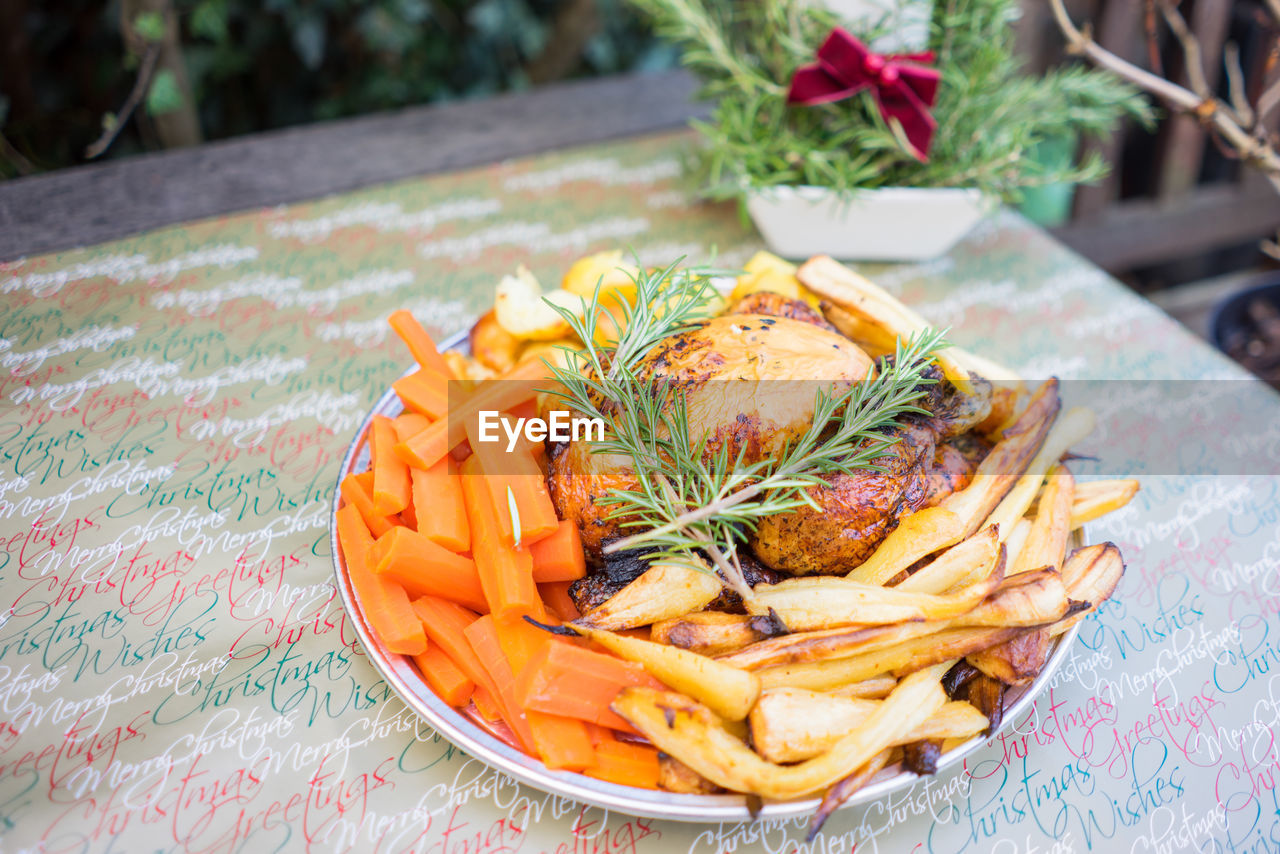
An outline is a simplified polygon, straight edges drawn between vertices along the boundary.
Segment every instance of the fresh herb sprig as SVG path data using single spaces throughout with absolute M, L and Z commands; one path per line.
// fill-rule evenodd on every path
M 705 143 L 699 154 L 699 176 L 709 197 L 741 199 L 751 189 L 784 185 L 815 185 L 845 192 L 882 187 L 974 187 L 1016 202 L 1024 188 L 1094 180 L 1106 173 L 1107 163 L 1092 150 L 1077 163 L 1051 164 L 1035 155 L 1038 146 L 1063 138 L 1106 134 L 1125 116 L 1150 124 L 1152 108 L 1136 89 L 1108 72 L 1074 66 L 1058 67 L 1038 76 L 1027 71 L 1014 48 L 1013 22 L 1019 13 L 1019 0 L 936 0 L 927 41 L 943 77 L 932 113 L 939 125 L 926 163 L 913 157 L 899 128 L 885 122 L 869 94 L 818 106 L 797 107 L 786 104 L 786 89 L 797 67 L 813 62 L 817 47 L 840 19 L 822 4 L 800 0 L 758 0 L 733 4 L 708 0 L 630 0 L 654 22 L 657 34 L 681 47 L 684 64 L 703 81 L 703 96 L 716 103 L 710 122 L 694 122 Z M 882 23 L 855 33 L 869 42 L 888 31 Z
M 584 345 L 567 367 L 552 367 L 561 388 L 556 392 L 572 409 L 606 423 L 605 439 L 592 450 L 632 459 L 639 489 L 610 491 L 599 500 L 616 508 L 609 515 L 625 528 L 639 531 L 606 547 L 606 554 L 643 547 L 648 555 L 705 570 L 700 554 L 706 555 L 730 587 L 748 600 L 753 596 L 743 577 L 736 548 L 763 518 L 814 504 L 807 490 L 823 483 L 824 476 L 858 470 L 880 470 L 876 462 L 899 440 L 888 430 L 906 414 L 924 412 L 916 405 L 932 380 L 924 375 L 931 353 L 945 346 L 942 333 L 929 331 L 899 345 L 892 365 L 836 394 L 818 392 L 811 425 L 796 442 L 787 444 L 776 457 L 746 464 L 740 454 L 731 460 L 726 443 L 708 454 L 708 436 L 691 436 L 685 396 L 669 383 L 637 369 L 652 345 L 705 319 L 712 285 L 708 276 L 696 270 L 677 270 L 675 264 L 661 271 L 635 274 L 636 303 L 626 311 L 627 326 L 616 345 L 600 344 L 596 332 L 602 316 L 599 288 L 581 318 L 561 309 L 561 314 Z

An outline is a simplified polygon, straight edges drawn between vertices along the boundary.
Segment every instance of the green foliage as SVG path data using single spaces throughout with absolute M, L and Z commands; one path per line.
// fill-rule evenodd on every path
M 149 115 L 159 115 L 176 110 L 182 106 L 183 100 L 174 72 L 168 69 L 164 69 L 157 72 L 152 79 L 146 95 L 145 106 Z
M 229 38 L 229 10 L 227 0 L 200 0 L 191 11 L 188 25 L 191 35 L 197 38 L 215 42 L 222 42 Z
M 679 61 L 674 49 L 654 38 L 639 15 L 620 0 L 596 0 L 598 28 L 584 45 L 552 45 L 555 18 L 571 0 L 173 0 L 180 40 L 203 133 L 209 139 L 431 102 L 476 97 L 529 86 L 526 67 L 543 49 L 572 51 L 578 58 L 568 76 L 591 76 L 641 68 L 673 67 Z M 26 75 L 0 80 L 0 91 L 16 105 L 0 129 L 14 147 L 43 170 L 80 162 L 85 147 L 100 135 L 103 115 L 118 110 L 133 86 L 141 57 L 126 50 L 122 26 L 149 42 L 164 37 L 162 16 L 149 12 L 122 22 L 120 4 L 91 0 L 43 0 L 32 5 L 19 35 L 39 61 Z M 125 155 L 156 144 L 145 132 L 146 117 L 174 107 L 172 80 L 156 77 L 144 105 L 127 124 L 107 156 Z M 0 154 L 0 179 L 12 173 Z
M 1017 11 L 1017 0 L 937 0 L 929 38 L 942 79 L 933 115 L 939 124 L 927 162 L 921 164 L 909 151 L 896 124 L 887 126 L 868 92 L 836 103 L 814 106 L 786 106 L 785 93 L 796 68 L 813 61 L 818 46 L 838 20 L 819 5 L 798 0 L 761 0 L 751 3 L 724 3 L 713 0 L 631 0 L 654 21 L 657 34 L 682 46 L 684 63 L 704 80 L 703 95 L 718 101 L 711 121 L 698 126 L 707 143 L 701 165 L 710 196 L 737 199 L 749 188 L 797 184 L 829 187 L 844 191 L 890 186 L 974 187 L 1015 200 L 1023 187 L 1094 180 L 1105 173 L 1106 165 L 1095 156 L 1077 164 L 1050 168 L 1026 156 L 1040 141 L 1066 133 L 1100 134 L 1109 131 L 1123 114 L 1150 120 L 1150 106 L 1135 90 L 1106 73 L 1079 67 L 1058 68 L 1039 78 L 1024 74 L 1014 53 L 1010 22 Z M 875 28 L 858 34 L 869 40 L 882 33 Z
M 133 22 L 133 28 L 137 35 L 149 42 L 159 42 L 164 36 L 164 22 L 162 16 L 157 12 L 145 12 L 137 16 Z

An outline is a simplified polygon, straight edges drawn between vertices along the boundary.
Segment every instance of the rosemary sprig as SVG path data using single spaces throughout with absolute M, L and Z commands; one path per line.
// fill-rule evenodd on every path
M 654 344 L 703 320 L 711 283 L 705 271 L 679 269 L 674 265 L 660 271 L 635 275 L 637 304 L 626 312 L 627 328 L 614 347 L 597 343 L 596 329 L 602 315 L 599 288 L 580 318 L 565 310 L 560 312 L 584 346 L 568 367 L 552 367 L 562 388 L 555 391 L 572 409 L 606 423 L 605 439 L 592 450 L 631 458 L 640 488 L 633 490 L 611 490 L 599 500 L 615 506 L 609 517 L 637 533 L 606 546 L 607 553 L 642 547 L 652 556 L 704 569 L 699 553 L 707 556 L 732 588 L 748 600 L 752 595 L 742 576 L 736 549 L 760 519 L 813 503 L 806 490 L 822 483 L 824 476 L 857 470 L 879 470 L 876 463 L 898 440 L 889 430 L 905 414 L 924 412 L 915 405 L 932 381 L 923 375 L 932 352 L 944 346 L 942 333 L 931 331 L 899 344 L 893 364 L 837 394 L 817 393 L 812 424 L 798 440 L 785 446 L 776 458 L 746 464 L 740 455 L 732 460 L 724 443 L 715 453 L 707 453 L 708 436 L 691 436 L 684 394 L 668 383 L 636 370 Z
M 778 460 L 765 460 L 757 465 L 711 478 L 721 485 L 712 501 L 677 515 L 666 523 L 606 546 L 605 553 L 626 550 L 715 517 L 730 519 L 734 524 L 753 528 L 759 518 L 799 507 L 802 502 L 816 508 L 805 489 L 822 484 L 824 475 L 862 470 L 881 471 L 875 462 L 898 441 L 883 431 L 908 413 L 925 413 L 914 405 L 932 381 L 921 373 L 929 361 L 929 354 L 942 346 L 943 334 L 932 330 L 905 343 L 899 342 L 893 367 L 877 377 L 854 383 L 846 392 L 834 396 L 818 391 L 813 423 L 797 443 L 785 449 Z M 605 500 L 622 504 L 633 498 L 629 493 L 619 491 Z

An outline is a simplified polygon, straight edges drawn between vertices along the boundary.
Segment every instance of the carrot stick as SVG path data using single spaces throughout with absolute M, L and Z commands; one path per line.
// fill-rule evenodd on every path
M 449 409 L 448 380 L 441 374 L 430 368 L 422 368 L 417 371 L 393 382 L 392 386 L 406 408 L 435 420 L 445 416 Z
M 496 634 L 492 615 L 486 615 L 476 620 L 463 631 L 489 677 L 489 681 L 493 687 L 493 695 L 503 712 L 502 718 L 511 728 L 525 751 L 531 755 L 538 755 L 527 715 L 513 700 L 512 689 L 514 679 L 509 662 L 503 654 Z
M 658 753 L 654 747 L 623 742 L 613 738 L 601 740 L 595 749 L 595 764 L 581 772 L 588 776 L 622 785 L 653 789 L 657 788 L 659 773 Z
M 395 453 L 410 466 L 427 469 L 466 438 L 466 423 L 476 417 L 481 410 L 503 411 L 509 409 L 533 397 L 538 386 L 546 381 L 549 369 L 539 360 L 529 360 L 518 364 L 501 377 L 483 383 L 465 400 L 451 410 L 447 416 L 433 423 L 421 432 L 395 446 Z
M 527 418 L 536 417 L 538 414 L 537 402 L 535 398 L 531 398 L 523 402 L 508 408 L 506 411 L 515 418 Z
M 523 708 L 577 719 L 608 727 L 632 729 L 621 720 L 609 707 L 621 689 L 630 686 L 663 687 L 639 665 L 568 643 L 553 643 L 545 645 L 532 656 L 523 668 L 513 668 L 518 675 L 514 691 L 515 699 Z
M 425 680 L 435 693 L 451 707 L 464 707 L 471 697 L 475 688 L 474 682 L 466 676 L 439 646 L 431 645 L 422 653 L 416 655 L 414 659 Z
M 506 412 L 515 419 L 538 417 L 538 403 L 535 397 L 509 408 Z M 520 441 L 522 445 L 528 445 L 535 459 L 540 461 L 545 457 L 546 445 L 543 441 L 528 441 L 522 436 Z
M 407 346 L 415 360 L 423 367 L 432 369 L 447 379 L 455 378 L 431 337 L 409 311 L 402 309 L 394 312 L 388 318 L 389 324 Z
M 463 673 L 477 685 L 492 694 L 493 690 L 485 670 L 464 634 L 466 628 L 479 618 L 478 614 L 454 602 L 436 596 L 426 595 L 414 599 L 411 607 L 431 643 L 446 652 Z
M 366 472 L 359 474 L 348 474 L 340 484 L 340 492 L 344 501 L 356 508 L 369 531 L 377 538 L 402 521 L 396 516 L 387 516 L 379 514 L 374 510 L 372 491 L 373 472 Z
M 472 559 L 450 552 L 419 533 L 403 527 L 395 527 L 378 539 L 369 553 L 369 560 L 377 575 L 400 583 L 411 597 L 426 595 L 440 596 L 457 602 L 477 611 L 487 611 L 487 605 L 475 563 Z
M 594 763 L 594 756 L 590 739 L 582 721 L 545 711 L 531 710 L 521 705 L 513 692 L 510 696 L 516 708 L 526 715 L 535 746 L 547 767 L 580 770 Z M 533 626 L 519 617 L 511 618 L 491 617 L 494 634 L 513 674 L 520 674 L 527 669 L 534 657 L 544 653 L 550 647 L 562 647 L 575 646 L 572 642 L 549 634 Z
M 582 771 L 596 764 L 596 754 L 585 724 L 581 721 L 535 711 L 525 711 L 537 754 L 548 768 Z
M 479 419 L 471 419 L 466 425 L 468 439 L 485 475 L 484 481 L 489 491 L 491 504 L 496 509 L 502 538 L 505 545 L 532 544 L 556 532 L 560 524 L 548 491 L 545 478 L 528 445 L 518 445 L 508 452 L 505 428 L 498 429 L 499 441 L 481 441 Z M 509 417 L 500 415 L 499 420 L 505 424 L 513 424 Z M 510 509 L 513 500 L 516 510 Z
M 502 541 L 499 524 L 478 458 L 474 454 L 461 465 L 461 479 L 471 533 L 471 545 L 482 588 L 490 611 L 498 616 L 507 616 L 528 614 L 540 618 L 545 613 L 532 576 L 532 558 L 527 547 L 513 548 Z
M 538 583 L 572 581 L 586 576 L 585 556 L 578 527 L 572 520 L 562 520 L 555 532 L 529 545 L 533 563 L 533 578 Z
M 477 685 L 472 695 L 471 700 L 479 713 L 487 722 L 501 721 L 501 710 L 497 703 L 486 689 Z
M 429 426 L 433 419 L 416 412 L 404 412 L 393 419 L 393 425 L 397 440 L 400 441 L 419 432 Z
M 371 467 L 374 473 L 373 502 L 375 512 L 384 515 L 398 513 L 407 507 L 411 499 L 411 485 L 407 465 L 392 452 L 396 442 L 395 432 L 391 419 L 381 415 L 375 415 L 372 422 L 371 441 Z
M 580 617 L 580 613 L 568 592 L 568 588 L 574 582 L 568 581 L 541 582 L 537 586 L 541 597 L 546 608 L 563 622 L 569 622 Z M 535 579 L 536 577 L 536 562 L 535 564 Z
M 367 563 L 367 556 L 374 542 L 357 508 L 351 504 L 344 504 L 336 513 L 336 525 L 339 543 L 345 560 L 348 574 L 371 628 L 388 650 L 394 653 L 414 655 L 426 652 L 427 640 L 420 621 L 410 605 L 408 596 L 402 587 L 373 573 Z
M 457 464 L 451 457 L 444 457 L 429 469 L 410 469 L 414 508 L 424 508 L 418 520 L 417 530 L 432 541 L 454 552 L 467 551 L 471 546 L 470 532 L 462 486 Z

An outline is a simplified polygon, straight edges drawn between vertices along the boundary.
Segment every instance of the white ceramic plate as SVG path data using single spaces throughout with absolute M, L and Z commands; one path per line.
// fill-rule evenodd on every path
M 753 816 L 742 795 L 688 795 L 641 789 L 604 782 L 576 773 L 552 770 L 501 740 L 478 715 L 472 716 L 446 705 L 427 686 L 408 657 L 389 652 L 371 631 L 349 579 L 337 541 L 336 530 L 331 523 L 331 543 L 337 588 L 369 661 L 403 701 L 448 740 L 467 753 L 507 775 L 540 790 L 626 814 L 687 822 L 733 822 L 750 820 Z M 1010 688 L 1007 694 L 1003 729 L 1022 716 L 1055 673 L 1075 638 L 1078 626 L 1061 635 L 1038 679 L 1024 688 Z M 402 410 L 397 396 L 390 389 L 378 401 L 360 427 L 343 460 L 337 482 L 351 472 L 367 470 L 369 461 L 367 444 L 360 441 L 375 414 L 394 416 Z M 897 766 L 886 768 L 846 802 L 845 806 L 869 802 L 911 785 L 918 776 Z M 814 798 L 782 802 L 765 802 L 756 815 L 760 818 L 775 819 L 812 815 L 821 801 Z M 987 739 L 977 736 L 943 755 L 938 763 L 939 772 L 957 763 L 982 746 Z M 444 341 L 442 349 L 465 349 L 467 336 L 460 334 Z M 332 513 L 338 510 L 341 500 L 335 484 Z

